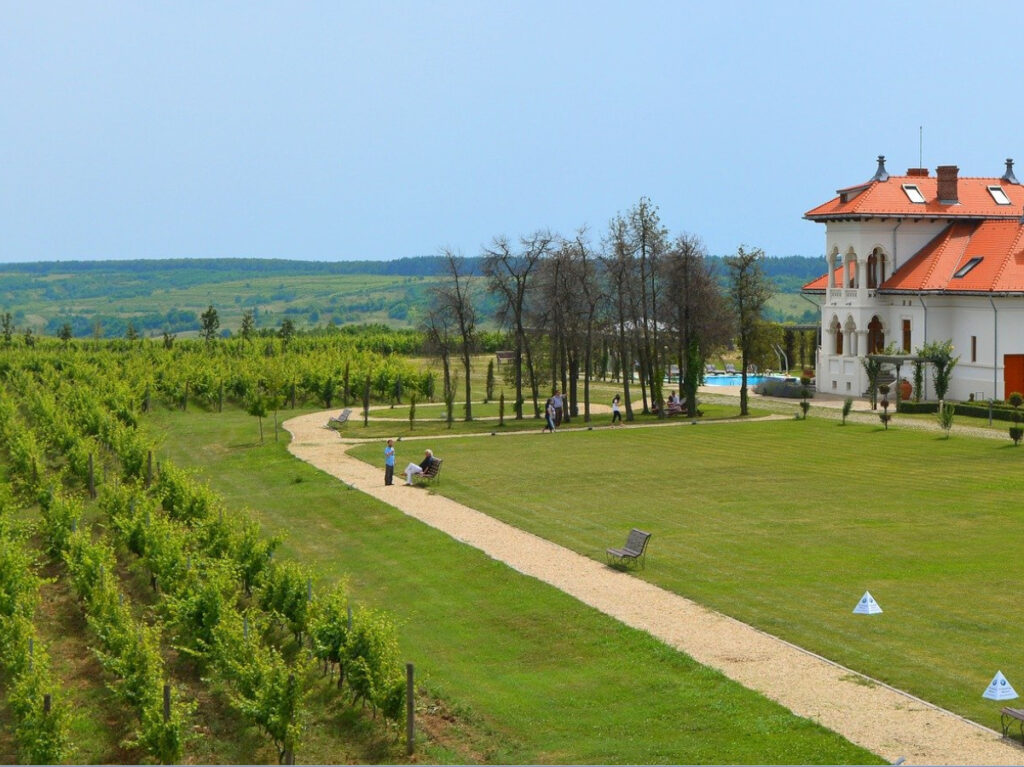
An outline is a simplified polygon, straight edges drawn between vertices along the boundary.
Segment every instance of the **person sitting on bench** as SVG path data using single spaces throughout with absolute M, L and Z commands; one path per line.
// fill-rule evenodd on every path
M 436 459 L 433 456 L 432 450 L 428 449 L 425 452 L 425 459 L 419 464 L 413 463 L 409 463 L 405 471 L 407 480 L 405 485 L 413 485 L 412 476 L 423 473 L 426 469 L 434 463 Z
M 675 391 L 672 391 L 668 399 L 667 408 L 667 414 L 670 415 L 678 414 L 682 412 L 682 403 Z

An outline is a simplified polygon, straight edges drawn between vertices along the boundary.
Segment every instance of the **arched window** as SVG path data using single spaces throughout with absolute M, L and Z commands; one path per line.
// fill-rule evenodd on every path
M 877 316 L 873 316 L 868 325 L 867 346 L 867 354 L 879 354 L 883 352 L 885 346 L 883 329 L 882 324 Z
M 831 330 L 835 338 L 834 353 L 836 355 L 843 355 L 843 332 L 841 327 L 837 318 L 834 318 L 831 325 Z
M 876 289 L 879 283 L 878 278 L 878 250 L 877 248 L 872 251 L 867 260 L 867 287 L 870 289 Z

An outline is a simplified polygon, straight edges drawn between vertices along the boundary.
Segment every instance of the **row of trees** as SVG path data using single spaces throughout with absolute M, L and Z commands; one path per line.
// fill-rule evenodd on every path
M 689 415 L 696 415 L 696 392 L 713 349 L 736 343 L 742 358 L 741 411 L 747 413 L 746 369 L 766 335 L 763 311 L 774 290 L 762 267 L 763 251 L 741 247 L 725 260 L 727 289 L 722 290 L 700 239 L 688 233 L 672 238 L 651 201 L 644 197 L 627 212 L 614 218 L 596 246 L 584 227 L 568 238 L 540 230 L 513 241 L 501 235 L 482 249 L 482 260 L 470 260 L 448 249 L 442 253 L 448 279 L 436 287 L 422 328 L 429 351 L 441 360 L 446 395 L 451 389 L 453 359 L 461 363 L 465 388 L 466 420 L 472 420 L 471 358 L 478 345 L 477 291 L 484 290 L 498 299 L 497 323 L 507 332 L 513 355 L 509 378 L 515 392 L 515 418 L 522 419 L 526 393 L 531 397 L 535 416 L 540 416 L 541 386 L 548 384 L 567 393 L 570 418 L 580 414 L 579 380 L 583 381 L 583 418 L 589 420 L 591 377 L 608 372 L 595 364 L 598 357 L 622 378 L 627 420 L 633 420 L 631 384 L 639 385 L 644 412 L 663 411 L 662 383 L 667 374 L 678 374 Z

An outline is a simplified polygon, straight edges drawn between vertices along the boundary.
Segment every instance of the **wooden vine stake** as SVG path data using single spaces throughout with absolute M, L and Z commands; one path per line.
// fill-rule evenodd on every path
M 407 748 L 407 755 L 412 755 L 414 750 L 414 739 L 415 735 L 414 718 L 414 665 L 407 662 L 406 667 L 407 674 L 406 707 L 407 721 L 406 726 Z

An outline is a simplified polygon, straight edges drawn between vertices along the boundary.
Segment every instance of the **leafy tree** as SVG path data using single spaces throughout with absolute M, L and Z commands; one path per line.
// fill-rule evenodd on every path
M 257 417 L 259 425 L 260 443 L 263 444 L 264 440 L 264 435 L 262 423 L 263 418 L 267 416 L 268 412 L 268 403 L 266 395 L 259 391 L 251 393 L 246 403 L 246 412 L 250 415 Z
M 675 240 L 667 259 L 667 279 L 666 308 L 675 325 L 678 358 L 688 417 L 697 416 L 697 388 L 703 380 L 705 362 L 714 347 L 724 344 L 729 338 L 729 319 L 726 305 L 703 244 L 696 236 L 682 235 Z
M 251 341 L 255 331 L 255 320 L 253 311 L 250 309 L 243 312 L 240 329 L 240 334 L 243 340 L 247 342 Z
M 64 322 L 61 326 L 58 332 L 58 336 L 65 347 L 67 346 L 73 337 L 73 333 L 71 325 L 69 322 Z
M 133 323 L 129 321 L 126 326 L 125 337 L 129 342 L 138 340 L 139 335 Z
M 494 392 L 496 383 L 494 371 L 494 361 L 492 358 L 488 363 L 485 387 L 485 403 L 490 402 L 494 397 Z
M 953 357 L 953 346 L 951 340 L 926 343 L 918 352 L 918 356 L 923 358 L 933 366 L 933 383 L 935 387 L 936 397 L 940 402 L 944 400 L 950 384 L 951 374 L 960 357 Z
M 201 314 L 200 318 L 201 322 L 201 336 L 206 344 L 212 344 L 216 338 L 220 323 L 217 311 L 212 305 L 209 305 L 207 310 Z
M 5 346 L 9 346 L 11 345 L 14 328 L 12 314 L 9 312 L 5 312 L 0 319 L 0 328 L 2 328 L 2 333 Z
M 808 399 L 810 395 L 810 385 L 811 381 L 810 377 L 804 376 L 800 377 L 801 391 L 801 398 L 800 407 L 803 415 L 803 419 L 806 420 L 808 411 L 810 406 Z
M 371 378 L 368 374 L 365 379 L 363 390 L 363 410 L 364 426 L 368 426 L 368 422 L 370 403 Z
M 1022 438 L 1024 438 L 1024 427 L 1021 427 L 1021 414 L 1019 410 L 1021 404 L 1024 403 L 1024 396 L 1019 392 L 1012 392 L 1009 396 L 1007 400 L 1014 409 L 1011 416 L 1013 424 L 1009 429 L 1009 434 L 1015 446 L 1018 446 Z
M 172 333 L 168 330 L 164 330 L 162 336 L 164 349 L 169 350 L 173 347 L 176 336 L 176 334 Z
M 741 244 L 735 255 L 724 258 L 728 272 L 730 297 L 735 317 L 737 334 L 737 344 L 741 352 L 741 378 L 740 401 L 741 415 L 748 415 L 748 398 L 747 375 L 751 352 L 756 344 L 758 331 L 763 322 L 763 311 L 774 290 L 772 283 L 765 275 L 761 266 L 764 256 L 763 250 L 756 248 L 748 253 Z
M 954 403 L 943 403 L 937 411 L 937 419 L 940 426 L 945 433 L 946 440 L 949 438 L 951 428 L 953 424 L 955 409 Z
M 287 317 L 282 320 L 278 335 L 281 340 L 282 351 L 286 351 L 295 335 L 295 327 L 294 322 L 289 318 Z
M 877 394 L 879 387 L 878 381 L 882 371 L 883 363 L 878 359 L 869 355 L 862 358 L 862 364 L 868 379 L 868 392 L 872 410 L 876 409 L 877 405 Z
M 913 361 L 913 402 L 920 402 L 923 395 L 924 373 L 924 361 L 918 356 Z

